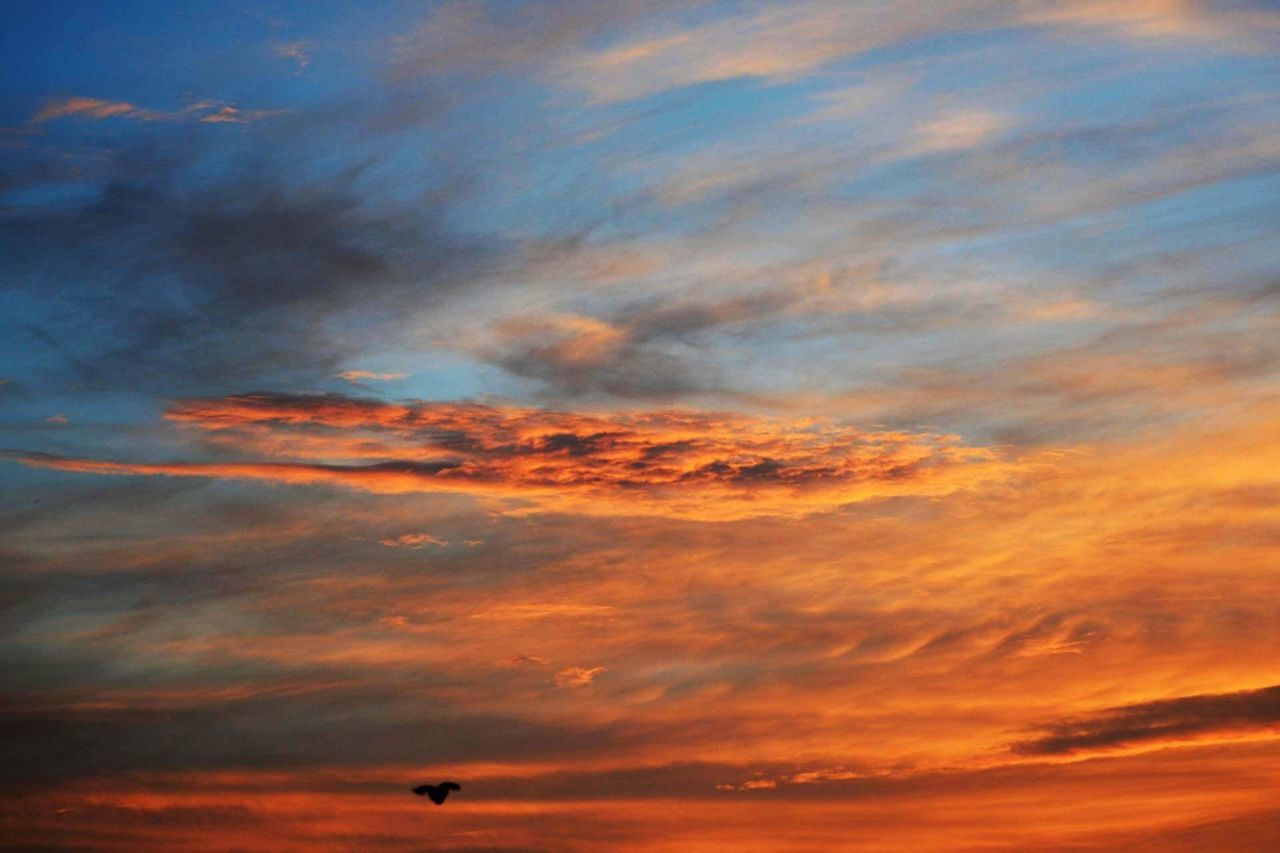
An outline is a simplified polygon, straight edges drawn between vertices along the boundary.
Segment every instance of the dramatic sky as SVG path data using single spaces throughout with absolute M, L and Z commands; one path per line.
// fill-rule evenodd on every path
M 554 2 L 6 1 L 0 32 L 0 832 L 9 848 L 141 851 L 1271 849 L 1280 824 L 1280 10 L 1274 0 L 558 0 Z M 463 786 L 442 808 L 411 795 L 410 786 L 448 778 Z

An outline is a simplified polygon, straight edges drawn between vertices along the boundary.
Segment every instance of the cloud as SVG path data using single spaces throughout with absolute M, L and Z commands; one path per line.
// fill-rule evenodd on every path
M 844 811 L 867 799 L 870 815 L 897 789 L 910 816 L 940 801 L 959 811 L 1030 795 L 1041 842 L 1080 817 L 1061 813 L 1051 829 L 1041 824 L 1055 796 L 1035 782 L 1045 770 L 1016 768 L 1023 786 L 997 774 L 928 774 L 921 766 L 1027 761 L 1003 751 L 1009 731 L 1120 684 L 1257 684 L 1272 662 L 1278 628 L 1266 568 L 1271 539 L 1240 545 L 1274 504 L 1268 491 L 1227 504 L 1228 489 L 1274 476 L 1259 449 L 1276 447 L 1273 434 L 1249 423 L 1236 436 L 1204 441 L 1219 454 L 1206 459 L 1182 445 L 1137 460 L 1133 448 L 1108 452 L 1028 488 L 975 490 L 945 500 L 877 500 L 837 515 L 700 524 L 683 517 L 474 518 L 494 544 L 494 554 L 440 553 L 437 567 L 368 552 L 368 531 L 429 529 L 459 539 L 457 528 L 423 520 L 430 503 L 338 493 L 299 496 L 284 490 L 56 478 L 83 503 L 0 532 L 9 572 L 0 591 L 3 630 L 44 637 L 36 667 L 26 644 L 10 643 L 15 686 L 27 693 L 28 717 L 10 731 L 29 731 L 34 744 L 5 755 L 37 775 L 36 753 L 97 797 L 156 770 L 277 772 L 299 766 L 298 775 L 259 777 L 264 797 L 291 790 L 320 763 L 361 775 L 363 791 L 424 769 L 378 762 L 508 761 L 527 774 L 562 760 L 571 768 L 530 782 L 483 786 L 487 802 L 597 799 L 609 811 L 641 784 L 629 774 L 670 760 L 729 761 L 740 766 L 667 770 L 668 784 L 634 795 L 648 799 L 688 791 L 700 804 L 760 797 L 836 801 Z M 441 749 L 439 737 L 495 707 L 544 724 L 519 730 L 541 740 L 509 750 L 510 739 Z M 373 400 L 368 411 L 333 406 L 326 420 L 347 423 L 380 416 L 407 425 L 415 403 L 386 414 Z M 571 663 L 588 670 L 601 662 L 610 669 L 585 689 L 553 689 L 553 675 Z M 1018 656 L 1042 639 L 1082 637 L 1095 632 L 1079 655 Z M 1274 751 L 1216 772 L 1271 780 Z M 776 788 L 715 794 L 715 783 L 774 780 Z M 1198 753 L 1190 771 L 1202 791 L 1217 753 Z M 125 486 L 156 492 L 153 505 L 117 500 Z M 1096 791 L 1096 768 L 1080 767 L 1072 792 Z M 1145 764 L 1116 779 L 1168 778 L 1158 766 Z M 571 771 L 577 761 L 620 775 L 612 781 Z M 419 733 L 422 707 L 438 708 L 437 725 Z M 494 665 L 519 653 L 549 662 Z M 192 731 L 206 731 L 216 744 L 186 744 Z M 192 782 L 171 781 L 171 796 L 190 795 Z M 1171 535 L 1201 523 L 1205 540 Z M 358 756 L 346 748 L 348 736 L 368 745 Z M 328 431 L 303 418 L 298 433 Z M 508 725 L 500 717 L 462 734 Z M 24 561 L 7 558 L 16 546 L 29 550 Z M 281 406 L 267 420 L 297 417 Z
M 540 619 L 596 619 L 615 615 L 617 609 L 608 605 L 583 604 L 569 602 L 538 602 L 532 603 L 505 604 L 487 608 L 472 614 L 470 618 L 503 621 L 517 621 Z
M 1086 29 L 1114 31 L 1129 37 L 1146 40 L 1165 39 L 1211 40 L 1248 50 L 1259 49 L 1280 43 L 1280 14 L 1266 0 L 1074 0 L 1061 3 L 1022 3 L 1021 13 L 1024 20 L 1039 25 L 1076 27 Z
M 531 9 L 499 3 L 454 3 L 434 9 L 422 26 L 400 38 L 392 70 L 397 79 L 436 74 L 531 71 L 555 86 L 585 91 L 597 102 L 623 101 L 698 84 L 747 78 L 779 83 L 818 73 L 837 63 L 889 46 L 940 34 L 1031 27 L 1069 37 L 1092 33 L 1144 41 L 1199 40 L 1232 50 L 1255 51 L 1273 48 L 1280 33 L 1280 16 L 1263 0 L 1023 0 L 958 0 L 926 6 L 882 4 L 868 0 L 799 0 L 729 5 L 717 13 L 697 14 L 697 2 L 593 2 L 563 0 Z
M 1007 118 L 987 110 L 973 109 L 961 111 L 953 111 L 930 120 L 917 130 L 917 145 L 920 152 L 927 153 L 960 151 L 977 147 L 990 141 L 1008 126 Z
M 183 113 L 194 117 L 196 121 L 203 123 L 218 124 L 246 124 L 281 114 L 281 110 L 246 110 L 230 104 L 213 101 L 203 101 L 186 108 Z
M 385 538 L 378 540 L 380 544 L 390 547 L 407 548 L 417 549 L 430 545 L 442 547 L 449 545 L 448 541 L 439 538 L 425 533 L 408 533 L 393 537 Z
M 98 120 L 122 117 L 145 121 L 163 118 L 165 114 L 140 108 L 133 104 L 121 101 L 111 101 L 87 97 L 73 96 L 48 101 L 29 121 L 37 125 L 59 119 L 71 117 Z
M 440 817 L 444 831 L 427 843 L 459 853 L 525 853 L 548 849 L 843 849 L 855 830 L 858 844 L 882 849 L 953 849 L 958 838 L 1028 850 L 1073 847 L 1135 850 L 1267 850 L 1280 824 L 1280 813 L 1264 798 L 1275 794 L 1262 769 L 1268 756 L 1236 756 L 1233 763 L 1211 754 L 1200 763 L 1162 764 L 1150 759 L 1073 777 L 1064 766 L 1022 768 L 1016 773 L 951 773 L 835 786 L 823 797 L 823 786 L 782 786 L 767 792 L 770 807 L 762 808 L 756 792 L 714 794 L 714 779 L 747 771 L 730 762 L 610 767 L 470 761 L 390 762 L 374 766 L 326 765 L 282 769 L 239 768 L 136 774 L 12 792 L 0 805 L 18 849 L 74 845 L 144 850 L 173 848 L 175 839 L 215 834 L 221 842 L 249 848 L 267 838 L 274 849 L 423 849 L 422 805 L 388 794 L 387 779 L 448 774 L 471 781 L 467 808 Z M 1254 791 L 1232 790 L 1230 771 Z M 335 808 L 340 808 L 343 820 L 331 824 Z
M 399 372 L 387 372 L 383 373 L 364 370 L 346 370 L 335 375 L 348 382 L 355 383 L 362 381 L 392 381 L 406 378 L 407 374 Z
M 438 716 L 435 726 L 372 713 L 357 719 L 347 712 L 354 705 L 408 708 L 411 704 L 384 689 L 351 683 L 335 685 L 301 684 L 297 690 L 273 689 L 241 696 L 235 690 L 198 692 L 189 702 L 163 701 L 150 705 L 127 699 L 119 703 L 62 702 L 27 705 L 9 702 L 0 709 L 0 755 L 9 771 L 8 781 L 50 781 L 94 774 L 168 770 L 212 771 L 246 766 L 285 768 L 336 762 L 364 765 L 389 762 L 488 760 L 516 761 L 546 749 L 572 752 L 590 744 L 603 744 L 612 733 L 588 727 L 568 728 L 480 714 L 445 719 Z M 335 739 L 336 728 L 348 734 Z
M 0 165 L 4 328 L 21 362 L 5 374 L 40 396 L 0 424 L 32 470 L 9 469 L 0 522 L 0 757 L 17 780 L 0 800 L 0 823 L 15 846 L 174 849 L 197 835 L 236 849 L 543 848 L 840 849 L 845 846 L 1133 849 L 1191 821 L 1276 808 L 1278 740 L 1251 723 L 1125 742 L 1132 754 L 1076 763 L 1112 713 L 1138 731 L 1249 714 L 1219 708 L 1130 719 L 1155 696 L 1218 697 L 1276 681 L 1277 409 L 1245 411 L 1246 384 L 1273 398 L 1276 357 L 1272 170 L 1276 100 L 1258 89 L 1258 60 L 1205 55 L 1206 42 L 1138 27 L 1026 21 L 1022 2 L 956 22 L 966 3 L 744 3 L 681 9 L 605 1 L 562 4 L 436 3 L 391 72 L 445 74 L 439 81 L 378 80 L 359 44 L 334 41 L 323 79 L 281 89 L 290 113 L 246 125 L 218 104 L 173 121 L 65 117 L 0 140 L 58 149 Z M 321 389 L 418 363 L 413 393 L 460 398 L 484 389 L 541 400 L 434 401 L 231 391 Z M 396 781 L 441 774 L 471 792 L 424 838 L 421 805 Z M 600 98 L 713 83 L 642 105 L 591 106 L 592 82 L 570 76 L 624 47 L 599 77 Z M 840 65 L 840 50 L 884 42 L 903 15 L 918 15 L 927 35 Z M 57 397 L 77 379 L 43 367 L 62 360 L 129 396 Z M 284 85 L 302 57 L 269 55 L 251 55 Z M 1058 424 L 1088 421 L 1110 431 L 1090 447 Z M 1201 849 L 1265 849 L 1220 835 L 1186 842 Z M 990 443 L 1033 436 L 1057 449 L 1030 453 Z M 556 237 L 577 216 L 601 221 L 581 239 Z M 70 410 L 75 429 L 39 422 Z M 71 150 L 98 139 L 125 150 Z
M 103 120 L 117 118 L 151 122 L 189 119 L 204 123 L 234 123 L 243 124 L 278 115 L 279 110 L 245 110 L 227 102 L 212 100 L 205 100 L 194 103 L 177 112 L 170 112 L 142 108 L 124 101 L 112 101 L 80 96 L 73 96 L 49 101 L 30 119 L 30 124 L 37 125 L 64 118 L 77 118 L 91 120 Z
M 587 686 L 593 683 L 600 674 L 608 671 L 606 667 L 599 666 L 590 668 L 570 667 L 558 671 L 554 677 L 554 683 L 557 688 L 575 688 Z
M 1012 751 L 1022 755 L 1062 755 L 1132 746 L 1161 745 L 1188 741 L 1203 736 L 1241 734 L 1280 727 L 1280 685 L 1265 688 L 1220 694 L 1203 694 L 1122 706 L 1053 722 L 1043 727 L 1042 735 L 1013 744 Z
M 30 466 L 103 474 L 189 476 L 337 485 L 379 493 L 448 491 L 523 498 L 580 511 L 689 513 L 702 517 L 740 517 L 775 513 L 798 514 L 887 495 L 937 495 L 1011 477 L 1021 466 L 986 448 L 967 446 L 947 435 L 863 430 L 822 420 L 774 418 L 683 410 L 583 413 L 477 403 L 414 402 L 393 404 L 336 395 L 252 394 L 180 401 L 166 415 L 171 422 L 193 430 L 222 453 L 255 454 L 258 458 L 235 461 L 119 462 L 16 452 L 9 456 Z
M 311 42 L 305 39 L 301 39 L 290 42 L 280 43 L 272 46 L 272 51 L 275 56 L 295 62 L 298 74 L 308 68 L 311 64 L 314 47 Z
M 694 5 L 686 0 L 662 0 L 647 2 L 607 0 L 558 0 L 532 7 L 501 3 L 465 2 L 443 4 L 433 9 L 421 26 L 399 38 L 391 70 L 397 79 L 461 71 L 483 74 L 537 66 L 581 44 L 627 25 Z
M 738 784 L 724 783 L 715 785 L 717 790 L 726 791 L 772 790 L 778 788 L 778 781 L 773 779 L 750 779 Z
M 824 769 L 804 771 L 792 775 L 787 781 L 793 784 L 810 784 L 831 781 L 840 781 L 867 778 L 868 774 L 864 772 L 855 771 L 840 767 Z
M 549 665 L 549 661 L 545 658 L 537 656 L 523 655 L 507 658 L 500 662 L 500 665 L 510 667 L 516 667 L 528 665 L 541 667 Z
M 112 296 L 101 312 L 66 311 L 29 332 L 39 346 L 55 349 L 80 381 L 107 387 L 128 387 L 145 378 L 148 389 L 177 392 L 283 373 L 319 378 L 331 375 L 372 340 L 363 330 L 376 325 L 380 342 L 411 322 L 413 308 L 435 303 L 464 269 L 472 272 L 497 246 L 458 239 L 442 224 L 443 206 L 388 209 L 361 197 L 353 172 L 284 181 L 261 146 L 194 186 L 181 177 L 202 160 L 200 151 L 165 136 L 149 154 L 129 151 L 113 157 L 102 192 L 76 204 L 15 209 L 0 225 L 0 246 L 5 258 L 5 287 L 52 304 L 90 305 L 104 292 Z M 51 277 L 60 283 L 56 292 L 46 286 Z
M 1130 39 L 1208 38 L 1235 49 L 1254 50 L 1274 46 L 1280 33 L 1280 15 L 1260 3 L 1200 2 L 1193 0 L 1081 0 L 1015 3 L 968 0 L 922 6 L 824 0 L 800 0 L 796 2 L 753 4 L 707 21 L 685 26 L 669 20 L 651 25 L 651 33 L 600 46 L 582 46 L 551 60 L 555 78 L 586 91 L 599 102 L 627 100 L 690 85 L 743 78 L 784 82 L 816 73 L 825 66 L 881 48 L 943 32 L 988 30 L 1031 25 L 1054 31 L 1098 30 Z
M 471 348 L 478 355 L 516 375 L 539 380 L 556 394 L 580 396 L 607 395 L 626 398 L 663 399 L 685 394 L 724 391 L 726 382 L 712 358 L 718 335 L 755 330 L 790 320 L 812 318 L 866 309 L 874 299 L 875 283 L 859 280 L 856 293 L 839 291 L 832 275 L 805 275 L 805 270 L 769 269 L 757 271 L 759 276 L 780 282 L 764 287 L 727 286 L 696 299 L 675 294 L 624 300 L 600 317 L 560 313 L 534 314 L 497 322 L 489 338 Z
M 854 85 L 824 91 L 810 97 L 818 108 L 804 118 L 802 122 L 843 121 L 873 116 L 873 110 L 878 111 L 903 101 L 917 81 L 910 75 L 889 72 L 881 74 Z
M 499 322 L 492 340 L 482 346 L 481 355 L 515 375 L 539 380 L 558 393 L 583 394 L 598 392 L 627 397 L 665 397 L 706 387 L 706 378 L 696 375 L 682 359 L 661 347 L 655 336 L 646 336 L 622 325 L 591 317 L 561 314 L 529 317 Z
M 670 24 L 642 37 L 619 40 L 602 48 L 584 49 L 563 59 L 557 73 L 567 84 L 583 88 L 597 101 L 620 101 L 696 84 L 750 77 L 779 82 L 806 76 L 826 64 L 900 41 L 929 34 L 963 17 L 972 28 L 991 24 L 997 4 L 975 0 L 928 7 L 804 0 L 800 2 L 752 5 L 702 24 L 685 27 Z

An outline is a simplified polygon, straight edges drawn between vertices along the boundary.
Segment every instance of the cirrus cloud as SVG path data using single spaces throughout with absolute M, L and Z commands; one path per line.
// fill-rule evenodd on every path
M 70 118 L 98 121 L 119 118 L 146 122 L 188 119 L 203 123 L 228 123 L 243 124 L 277 115 L 280 110 L 247 110 L 227 102 L 215 100 L 204 100 L 193 103 L 179 111 L 173 112 L 144 108 L 126 101 L 118 101 L 82 96 L 70 96 L 47 101 L 30 120 L 30 125 L 41 125 L 54 120 Z

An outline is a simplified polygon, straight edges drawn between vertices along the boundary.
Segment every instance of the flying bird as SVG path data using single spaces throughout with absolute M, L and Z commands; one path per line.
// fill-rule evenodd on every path
M 461 785 L 451 781 L 444 781 L 437 785 L 433 785 L 423 784 L 412 789 L 413 793 L 419 796 L 428 796 L 431 801 L 437 805 L 443 804 L 450 791 L 461 791 Z

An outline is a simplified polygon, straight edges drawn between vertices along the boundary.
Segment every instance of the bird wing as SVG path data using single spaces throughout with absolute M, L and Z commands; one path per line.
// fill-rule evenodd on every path
M 411 789 L 418 796 L 428 796 L 431 801 L 438 805 L 442 805 L 450 791 L 461 791 L 461 786 L 455 782 L 449 781 L 445 781 L 437 785 L 424 784 Z

